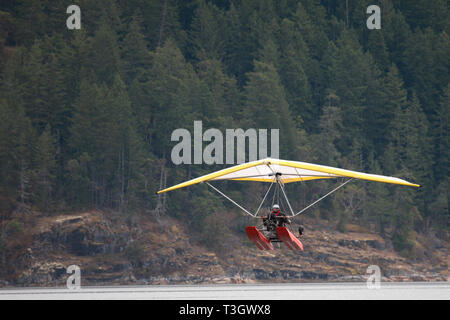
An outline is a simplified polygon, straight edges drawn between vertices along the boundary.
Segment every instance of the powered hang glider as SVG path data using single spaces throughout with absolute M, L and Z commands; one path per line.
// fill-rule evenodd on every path
M 291 231 L 284 226 L 285 222 L 290 223 L 289 219 L 304 213 L 308 209 L 354 179 L 358 179 L 416 187 L 421 186 L 398 178 L 365 173 L 303 162 L 267 158 L 237 165 L 202 176 L 156 192 L 159 194 L 201 183 L 205 183 L 215 191 L 230 201 L 247 214 L 255 218 L 263 219 L 263 223 L 261 227 L 252 226 L 246 227 L 246 232 L 250 240 L 261 250 L 274 250 L 272 242 L 284 242 L 291 250 L 303 250 L 303 246 L 299 239 L 302 235 L 304 229 L 299 227 L 299 236 L 295 236 Z M 321 179 L 335 179 L 342 178 L 346 179 L 343 183 L 298 212 L 294 212 L 286 194 L 284 185 L 287 183 L 307 181 Z M 266 182 L 271 184 L 254 214 L 230 198 L 209 182 L 222 180 Z M 275 217 L 258 215 L 273 185 L 275 185 L 273 193 L 272 205 L 282 200 L 287 204 L 286 209 L 291 214 Z M 280 199 L 281 194 L 285 199 Z

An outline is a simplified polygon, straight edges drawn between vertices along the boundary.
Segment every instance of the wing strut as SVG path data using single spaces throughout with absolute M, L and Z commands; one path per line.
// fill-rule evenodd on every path
M 340 185 L 332 190 L 300 211 L 294 214 L 293 210 L 288 199 L 283 186 L 282 182 L 276 177 L 276 181 L 272 182 L 266 193 L 257 210 L 255 214 L 253 214 L 226 195 L 218 189 L 205 180 L 205 183 L 210 187 L 228 200 L 234 204 L 246 213 L 253 217 L 257 217 L 257 215 L 263 204 L 268 194 L 272 187 L 273 183 L 277 183 L 278 186 L 281 190 L 286 200 L 290 210 L 293 218 L 294 217 L 302 213 L 306 210 L 336 191 L 354 179 L 355 178 L 350 178 Z
M 228 200 L 234 204 L 242 210 L 248 214 L 256 218 L 261 208 L 275 181 L 271 183 L 268 189 L 265 194 L 265 195 L 260 204 L 255 214 L 253 214 L 226 195 L 218 189 L 212 185 L 208 182 L 204 182 L 210 187 Z
M 326 197 L 339 189 L 349 182 L 353 180 L 355 178 L 351 178 L 346 181 L 331 191 L 317 200 L 306 207 L 294 215 L 292 216 L 296 216 L 300 214 L 320 201 Z
M 265 195 L 258 208 L 254 216 L 256 217 L 264 202 L 272 187 L 274 183 L 275 182 L 272 182 L 269 187 Z
M 237 206 L 242 210 L 248 214 L 254 217 L 256 216 L 250 212 L 246 209 L 237 203 L 229 197 L 212 185 L 209 182 L 205 181 L 205 183 L 221 195 Z
M 278 178 L 277 178 L 280 189 L 281 189 L 284 196 L 291 212 L 292 216 L 294 217 L 295 215 L 290 203 L 286 194 L 284 188 L 282 181 L 278 180 Z

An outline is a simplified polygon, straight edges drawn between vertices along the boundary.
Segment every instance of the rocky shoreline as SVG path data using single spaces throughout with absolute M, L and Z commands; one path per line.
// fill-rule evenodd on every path
M 299 253 L 281 247 L 271 252 L 256 250 L 242 234 L 230 236 L 232 248 L 222 252 L 214 252 L 191 242 L 188 234 L 177 221 L 169 218 L 158 220 L 142 217 L 134 224 L 126 223 L 113 215 L 98 211 L 73 215 L 64 215 L 52 217 L 42 217 L 35 222 L 29 231 L 32 240 L 14 262 L 17 271 L 13 278 L 0 279 L 0 287 L 23 286 L 64 286 L 69 276 L 66 269 L 71 265 L 80 266 L 82 285 L 130 285 L 259 283 L 270 282 L 339 282 L 366 281 L 369 276 L 366 269 L 370 265 L 379 265 L 383 282 L 426 281 L 450 281 L 448 267 L 449 260 L 449 245 L 445 242 L 433 255 L 420 261 L 410 261 L 394 252 L 390 244 L 376 234 L 365 232 L 352 232 L 342 233 L 328 230 L 313 220 L 308 222 L 308 232 L 303 240 L 306 251 Z

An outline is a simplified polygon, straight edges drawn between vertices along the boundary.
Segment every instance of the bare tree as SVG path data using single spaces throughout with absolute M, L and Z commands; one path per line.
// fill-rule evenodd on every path
M 164 28 L 166 23 L 167 11 L 167 0 L 164 0 L 162 11 L 160 27 L 159 32 L 158 47 L 160 47 L 162 43 L 163 33 L 164 35 Z

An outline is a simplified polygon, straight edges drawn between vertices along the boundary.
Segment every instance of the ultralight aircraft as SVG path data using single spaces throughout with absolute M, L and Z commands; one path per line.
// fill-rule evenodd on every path
M 303 245 L 299 239 L 302 235 L 304 228 L 299 228 L 299 236 L 295 236 L 285 225 L 276 225 L 264 215 L 259 213 L 271 189 L 275 185 L 273 194 L 272 205 L 275 201 L 280 202 L 280 194 L 284 197 L 289 213 L 288 218 L 292 218 L 304 213 L 308 209 L 354 179 L 358 179 L 416 187 L 422 187 L 418 185 L 399 178 L 365 173 L 327 166 L 302 162 L 267 158 L 237 165 L 208 174 L 156 192 L 159 194 L 200 183 L 205 183 L 215 191 L 230 201 L 244 212 L 253 218 L 262 219 L 264 223 L 260 226 L 246 226 L 247 237 L 261 250 L 275 250 L 272 243 L 283 242 L 289 248 L 293 250 L 303 250 Z M 337 179 L 344 178 L 344 182 L 309 205 L 298 212 L 294 211 L 285 192 L 285 184 L 321 179 Z M 253 213 L 236 202 L 209 182 L 221 180 L 266 182 L 270 184 L 257 210 Z

